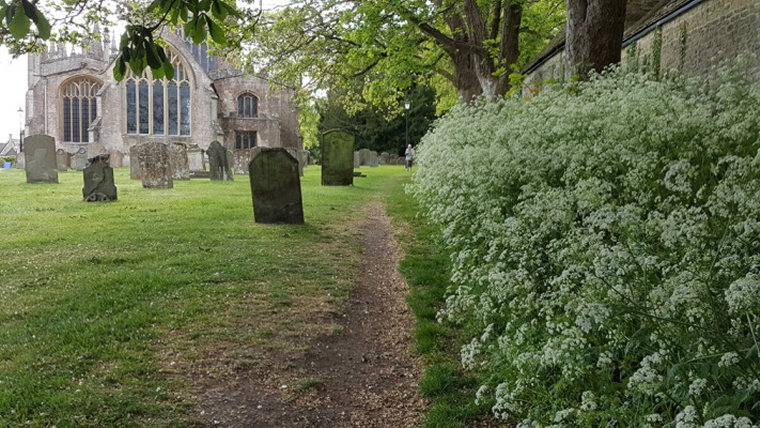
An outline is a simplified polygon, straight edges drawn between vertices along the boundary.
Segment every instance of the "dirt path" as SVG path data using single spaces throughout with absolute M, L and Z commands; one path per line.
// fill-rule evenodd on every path
M 306 352 L 302 355 L 280 356 L 277 368 L 240 374 L 233 387 L 221 385 L 206 391 L 200 404 L 205 410 L 203 418 L 215 426 L 248 428 L 311 427 L 338 428 L 344 427 L 399 428 L 415 426 L 422 414 L 424 403 L 417 393 L 417 380 L 420 374 L 420 364 L 410 354 L 413 320 L 405 301 L 407 286 L 397 269 L 400 255 L 394 239 L 392 226 L 381 204 L 376 203 L 366 206 L 367 221 L 362 228 L 363 251 L 360 281 L 350 294 L 343 313 L 332 320 L 341 327 L 336 333 L 309 339 Z M 295 385 L 281 384 L 285 378 L 302 379 Z M 280 377 L 278 370 L 286 373 Z

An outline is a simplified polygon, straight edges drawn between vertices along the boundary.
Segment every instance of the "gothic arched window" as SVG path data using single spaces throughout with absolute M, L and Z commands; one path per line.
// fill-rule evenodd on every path
M 238 96 L 238 117 L 243 118 L 254 118 L 258 116 L 258 98 L 254 95 L 250 93 L 246 93 Z
M 74 79 L 63 85 L 61 89 L 62 101 L 62 118 L 63 142 L 85 143 L 89 141 L 89 136 L 88 129 L 97 116 L 97 106 L 96 95 L 101 86 L 101 83 L 91 78 L 82 76 Z
M 167 55 L 171 60 L 174 67 L 174 77 L 171 81 L 165 78 L 154 79 L 148 68 L 139 79 L 130 73 L 125 80 L 126 94 L 127 134 L 162 135 L 190 135 L 190 114 L 191 110 L 190 87 L 190 79 L 187 68 L 177 54 L 167 48 Z

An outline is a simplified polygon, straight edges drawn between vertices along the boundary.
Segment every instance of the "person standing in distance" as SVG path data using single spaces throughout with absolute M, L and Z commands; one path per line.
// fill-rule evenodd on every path
M 411 170 L 413 163 L 413 159 L 414 151 L 412 147 L 412 144 L 408 144 L 408 145 L 405 152 L 405 167 L 407 170 Z

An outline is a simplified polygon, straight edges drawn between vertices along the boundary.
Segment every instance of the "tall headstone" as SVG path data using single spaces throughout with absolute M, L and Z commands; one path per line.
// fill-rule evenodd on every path
M 322 155 L 321 185 L 337 185 L 344 186 L 353 184 L 353 154 L 354 136 L 341 130 L 334 130 L 323 133 L 321 145 Z
M 139 145 L 134 145 L 129 148 L 130 166 L 130 179 L 137 180 L 142 180 L 142 173 L 140 169 L 139 154 Z
M 353 164 L 354 168 L 359 168 L 361 165 L 361 157 L 359 152 L 357 151 L 356 150 L 353 154 Z
M 83 147 L 78 149 L 78 150 L 72 157 L 72 168 L 81 171 L 86 167 L 88 163 L 88 159 L 87 150 Z
M 298 160 L 291 155 L 283 148 L 262 148 L 253 158 L 249 165 L 249 175 L 252 192 L 254 218 L 257 223 L 285 223 L 300 224 L 304 222 Z
M 24 145 L 25 169 L 26 173 L 27 183 L 58 183 L 58 176 L 56 156 L 55 142 L 54 138 L 46 135 L 34 135 L 25 138 Z
M 370 151 L 369 156 L 368 163 L 370 167 L 378 167 L 379 163 L 379 157 L 376 151 Z
M 172 142 L 167 145 L 170 159 L 170 164 L 172 171 L 172 176 L 174 180 L 190 180 L 190 174 L 189 163 L 187 153 L 187 147 L 185 144 L 177 142 Z
M 83 194 L 84 200 L 88 202 L 114 201 L 117 200 L 117 189 L 114 181 L 113 170 L 110 166 L 109 161 L 110 155 L 106 154 L 102 154 L 90 159 L 89 164 L 83 171 L 83 177 L 84 181 Z
M 139 145 L 137 150 L 138 154 L 138 160 L 142 178 L 142 183 L 144 188 L 173 188 L 172 172 L 167 145 L 159 142 L 148 142 Z
M 205 164 L 202 150 L 200 148 L 198 145 L 192 145 L 187 148 L 188 167 L 190 171 L 205 171 Z
M 217 141 L 212 142 L 207 150 L 209 161 L 210 179 L 214 181 L 221 181 L 223 180 L 232 181 L 233 178 L 230 161 L 229 151 Z
M 58 149 L 56 152 L 56 157 L 57 167 L 58 171 L 67 171 L 69 167 L 70 156 L 67 152 L 62 149 Z

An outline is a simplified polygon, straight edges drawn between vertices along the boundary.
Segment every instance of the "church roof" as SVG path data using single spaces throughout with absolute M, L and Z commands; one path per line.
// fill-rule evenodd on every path
M 704 0 L 629 0 L 627 4 L 623 41 L 623 47 L 642 37 L 652 30 L 683 13 L 692 7 L 702 2 Z M 565 27 L 564 24 L 560 31 L 538 55 L 523 69 L 523 73 L 528 74 L 538 68 L 545 62 L 564 49 L 565 43 Z

